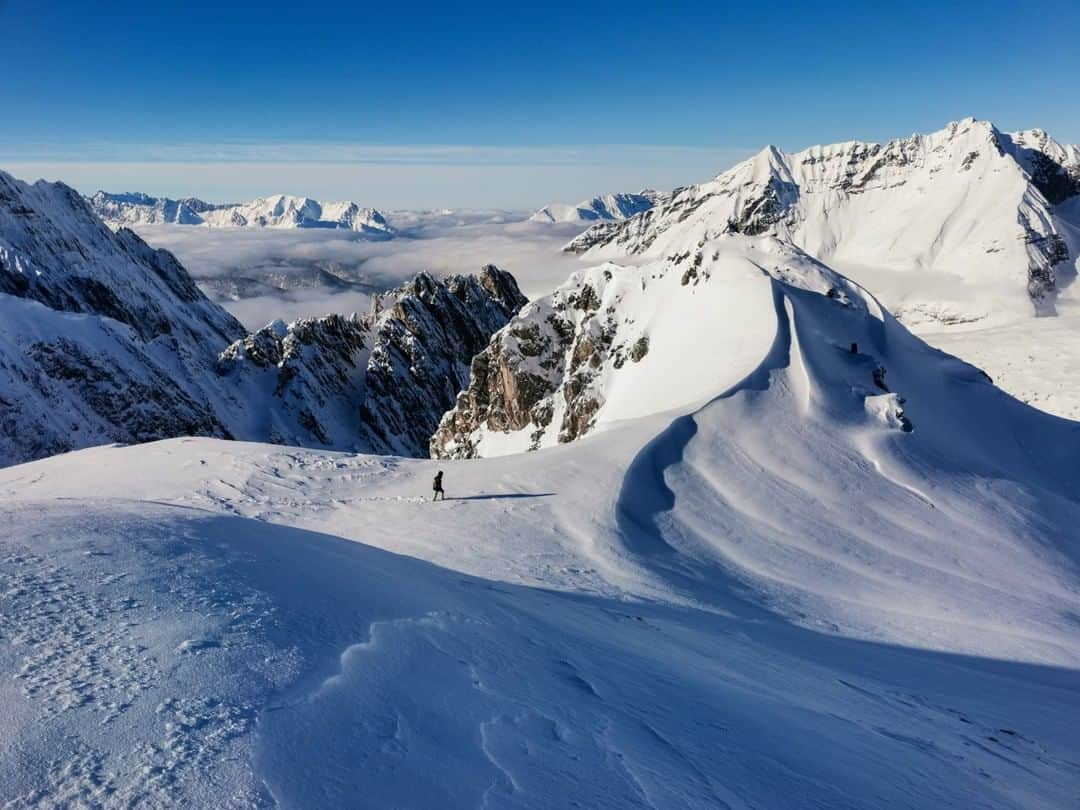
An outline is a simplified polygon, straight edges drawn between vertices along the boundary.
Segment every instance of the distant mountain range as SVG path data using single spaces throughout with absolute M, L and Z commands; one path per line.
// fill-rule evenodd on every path
M 345 229 L 377 238 L 390 238 L 395 232 L 380 211 L 351 202 L 320 202 L 310 198 L 279 194 L 239 204 L 212 204 L 196 198 L 171 199 L 138 193 L 117 194 L 100 191 L 89 198 L 90 205 L 103 220 L 113 226 L 132 226 L 156 224 L 171 224 L 213 227 L 318 228 Z
M 482 455 L 572 441 L 603 423 L 684 406 L 715 388 L 707 354 L 732 336 L 714 332 L 720 317 L 739 319 L 748 334 L 756 327 L 728 306 L 727 287 L 755 268 L 781 284 L 807 286 L 827 297 L 860 298 L 872 312 L 868 266 L 901 278 L 913 301 L 903 318 L 975 319 L 1004 308 L 1051 315 L 1060 294 L 1076 276 L 1080 242 L 1080 149 L 1058 143 L 1038 129 L 1005 135 L 987 122 L 965 119 L 934 133 L 878 144 L 850 142 L 787 153 L 772 146 L 708 182 L 665 194 L 607 195 L 572 207 L 591 226 L 565 247 L 600 266 L 573 275 L 553 296 L 526 307 L 512 276 L 490 267 L 476 276 L 439 279 L 424 274 L 383 296 L 374 311 L 351 319 L 338 316 L 273 325 L 251 335 L 201 293 L 171 253 L 152 249 L 122 224 L 178 223 L 209 227 L 346 228 L 386 237 L 393 231 L 374 209 L 281 196 L 236 205 L 99 193 L 88 201 L 63 184 L 28 184 L 0 175 L 0 464 L 94 444 L 196 433 L 422 456 L 430 445 L 437 455 Z M 944 307 L 937 278 L 959 282 L 963 294 Z M 889 400 L 890 420 L 902 426 L 900 403 Z M 839 267 L 860 283 L 853 287 L 831 267 Z

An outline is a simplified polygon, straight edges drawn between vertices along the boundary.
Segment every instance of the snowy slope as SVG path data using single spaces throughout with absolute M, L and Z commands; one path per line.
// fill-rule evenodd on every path
M 99 191 L 88 200 L 101 219 L 115 226 L 134 226 L 164 224 L 201 225 L 213 227 L 325 228 L 350 230 L 370 237 L 385 238 L 392 236 L 394 232 L 381 212 L 373 208 L 362 207 L 354 202 L 321 202 L 305 197 L 275 195 L 240 204 L 215 205 L 193 198 L 180 199 L 158 198 L 139 193 L 116 194 Z
M 733 234 L 703 245 L 703 259 L 634 270 L 606 266 L 581 274 L 549 300 L 533 304 L 491 344 L 534 322 L 552 328 L 516 338 L 536 373 L 588 369 L 592 379 L 557 390 L 568 409 L 597 394 L 602 429 L 537 452 L 471 460 L 410 460 L 198 439 L 82 451 L 0 471 L 0 685 L 6 714 L 0 737 L 0 791 L 17 804 L 438 807 L 1056 808 L 1069 806 L 1079 788 L 1080 553 L 1075 541 L 1080 424 L 1042 414 L 1001 393 L 974 368 L 929 347 L 896 322 L 868 293 L 787 243 Z M 478 405 L 509 414 L 514 384 L 508 382 Z M 427 503 L 434 470 L 443 469 L 450 501 Z M 555 347 L 570 325 L 573 345 Z
M 1056 199 L 1048 199 L 1030 173 L 1031 163 L 1020 144 L 1032 139 L 1019 136 L 1016 142 L 987 123 L 966 118 L 938 132 L 880 144 L 853 142 L 814 147 L 790 155 L 772 146 L 707 183 L 686 188 L 655 208 L 623 222 L 597 224 L 566 248 L 596 260 L 636 255 L 648 258 L 669 257 L 695 251 L 699 243 L 729 232 L 778 235 L 876 290 L 882 275 L 907 273 L 890 305 L 913 318 L 955 320 L 1003 319 L 1017 313 L 1053 311 L 1054 300 L 1062 285 L 1071 281 L 1080 248 L 1073 235 L 1074 225 Z
M 556 223 L 607 221 L 617 221 L 626 219 L 651 208 L 670 196 L 650 189 L 637 193 L 622 193 L 601 195 L 574 205 L 559 203 L 552 203 L 538 210 L 530 217 L 530 221 Z
M 1005 399 L 986 407 L 1037 430 L 989 469 L 962 440 L 928 454 L 929 442 L 910 446 L 924 427 L 936 441 L 954 425 L 929 429 L 929 415 L 912 408 L 917 431 L 904 434 L 868 418 L 833 375 L 856 373 L 862 362 L 831 354 L 817 332 L 834 321 L 817 293 L 776 285 L 775 342 L 747 382 L 684 419 L 644 417 L 575 443 L 535 453 L 469 462 L 355 456 L 199 439 L 84 451 L 0 471 L 0 577 L 0 684 L 7 713 L 0 744 L 20 755 L 0 759 L 0 789 L 20 806 L 58 803 L 425 807 L 1066 807 L 1080 785 L 1076 671 L 1080 663 L 1078 554 L 1066 530 L 1080 519 L 1080 504 L 1042 442 L 1076 429 Z M 452 501 L 423 504 L 436 463 L 445 470 Z M 901 337 L 884 321 L 877 341 Z M 960 381 L 944 395 L 982 387 Z

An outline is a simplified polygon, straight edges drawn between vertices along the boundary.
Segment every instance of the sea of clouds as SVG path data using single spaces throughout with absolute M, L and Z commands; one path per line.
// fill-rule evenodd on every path
M 157 225 L 139 227 L 139 234 L 152 245 L 172 251 L 211 297 L 227 308 L 250 330 L 278 318 L 288 321 L 301 317 L 368 310 L 372 294 L 397 286 L 422 270 L 441 275 L 477 272 L 484 264 L 495 264 L 515 275 L 524 293 L 532 299 L 552 291 L 580 266 L 578 258 L 560 251 L 585 226 L 528 222 L 520 212 L 488 211 L 393 212 L 389 218 L 401 235 L 377 242 L 347 231 L 304 229 L 279 230 L 247 228 L 212 229 L 194 226 Z

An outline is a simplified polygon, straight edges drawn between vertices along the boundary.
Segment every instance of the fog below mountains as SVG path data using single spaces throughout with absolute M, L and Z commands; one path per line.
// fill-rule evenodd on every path
M 480 212 L 397 212 L 391 220 L 403 235 L 387 241 L 371 241 L 350 232 L 335 230 L 210 229 L 201 227 L 165 225 L 139 226 L 138 232 L 149 244 L 172 251 L 208 294 L 235 315 L 247 328 L 255 329 L 277 318 L 289 321 L 299 317 L 367 310 L 372 294 L 391 288 L 424 270 L 440 275 L 474 272 L 490 262 L 512 272 L 529 298 L 547 294 L 580 265 L 576 257 L 559 252 L 561 247 L 584 228 L 580 223 L 558 225 L 525 222 L 521 213 L 486 211 Z

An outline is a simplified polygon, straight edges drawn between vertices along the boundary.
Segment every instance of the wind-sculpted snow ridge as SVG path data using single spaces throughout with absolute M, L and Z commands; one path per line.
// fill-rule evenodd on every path
M 476 276 L 454 276 L 440 280 L 424 272 L 402 287 L 376 297 L 371 313 L 346 317 L 334 315 L 284 324 L 278 321 L 234 343 L 222 355 L 218 366 L 227 386 L 246 407 L 236 409 L 230 425 L 235 436 L 300 446 L 319 446 L 424 457 L 440 418 L 453 404 L 456 393 L 468 384 L 469 362 L 526 302 L 511 274 L 488 265 Z
M 172 254 L 151 248 L 129 230 L 109 231 L 74 190 L 64 185 L 40 182 L 29 186 L 0 171 L 0 465 L 107 442 L 147 441 L 180 434 L 230 435 L 212 402 L 215 354 L 244 332 L 239 323 L 204 296 Z
M 601 195 L 574 205 L 557 203 L 550 204 L 538 210 L 530 217 L 530 221 L 556 223 L 606 221 L 620 221 L 652 208 L 656 205 L 670 198 L 669 194 L 647 189 L 637 193 L 622 193 Z
M 847 267 L 934 273 L 936 278 L 956 278 L 968 286 L 953 305 L 964 319 L 980 319 L 1004 309 L 1026 306 L 1042 314 L 1052 313 L 1057 291 L 1074 277 L 1080 246 L 1080 218 L 1071 203 L 1080 191 L 1077 147 L 1062 147 L 1039 131 L 1006 135 L 987 122 L 965 119 L 935 133 L 877 144 L 851 142 L 815 147 L 789 154 L 771 146 L 706 183 L 681 189 L 655 207 L 624 221 L 599 223 L 571 242 L 565 249 L 597 260 L 636 255 L 652 259 L 694 253 L 701 244 L 725 233 L 772 234 L 790 241 L 826 263 Z M 929 289 L 921 302 L 916 290 L 914 306 L 922 317 L 932 317 L 939 293 Z
M 972 443 L 971 408 L 929 424 L 942 400 L 909 398 L 912 433 L 870 416 L 847 386 L 874 376 L 868 357 L 911 339 L 887 319 L 870 329 L 858 304 L 846 315 L 819 293 L 765 278 L 772 339 L 746 379 L 683 419 L 648 417 L 548 451 L 466 462 L 398 459 L 199 439 L 83 451 L 0 472 L 0 684 L 7 712 L 0 743 L 20 756 L 0 758 L 0 794 L 17 806 L 222 806 L 761 808 L 1066 808 L 1076 795 L 1080 585 L 1071 529 L 1080 519 L 1080 504 L 1045 443 L 1054 438 L 1074 453 L 1064 421 L 1037 415 L 969 376 L 938 391 L 962 408 L 990 395 L 1004 401 L 988 432 L 1012 418 L 1019 432 L 995 445 Z M 823 335 L 859 330 L 867 354 L 827 345 Z M 445 472 L 451 500 L 424 504 L 435 464 Z M 918 365 L 956 363 L 917 343 Z M 889 368 L 910 385 L 910 368 Z
M 573 274 L 553 295 L 530 303 L 473 361 L 470 385 L 459 396 L 454 410 L 446 414 L 432 442 L 432 456 L 471 457 L 533 450 L 576 439 L 589 432 L 627 419 L 694 405 L 743 378 L 765 355 L 774 335 L 769 277 L 813 289 L 839 307 L 878 312 L 877 304 L 845 279 L 793 246 L 769 237 L 727 235 L 703 245 L 696 253 L 634 266 L 603 265 Z
M 195 804 L 404 807 L 492 807 L 1029 808 L 1070 806 L 1079 785 L 1080 553 L 1073 539 L 1080 516 L 1075 460 L 1080 454 L 1080 424 L 1042 414 L 999 391 L 977 369 L 923 344 L 858 286 L 788 243 L 730 233 L 677 262 L 584 270 L 548 299 L 529 304 L 473 362 L 473 383 L 442 428 L 462 428 L 437 449 L 463 456 L 489 455 L 536 443 L 546 450 L 475 460 L 418 460 L 198 439 L 86 450 L 0 471 L 0 688 L 10 719 L 0 730 L 0 745 L 21 755 L 0 759 L 0 791 L 18 806 Z M 427 503 L 434 469 L 444 470 L 448 501 Z M 525 424 L 505 434 L 494 417 Z
M 362 207 L 354 202 L 321 202 L 305 197 L 275 195 L 240 204 L 211 204 L 195 198 L 174 199 L 153 197 L 139 193 L 116 194 L 99 191 L 88 200 L 102 220 L 116 226 L 133 226 L 159 224 L 200 225 L 210 227 L 323 228 L 350 230 L 372 238 L 389 238 L 395 234 L 382 213 L 375 209 Z

